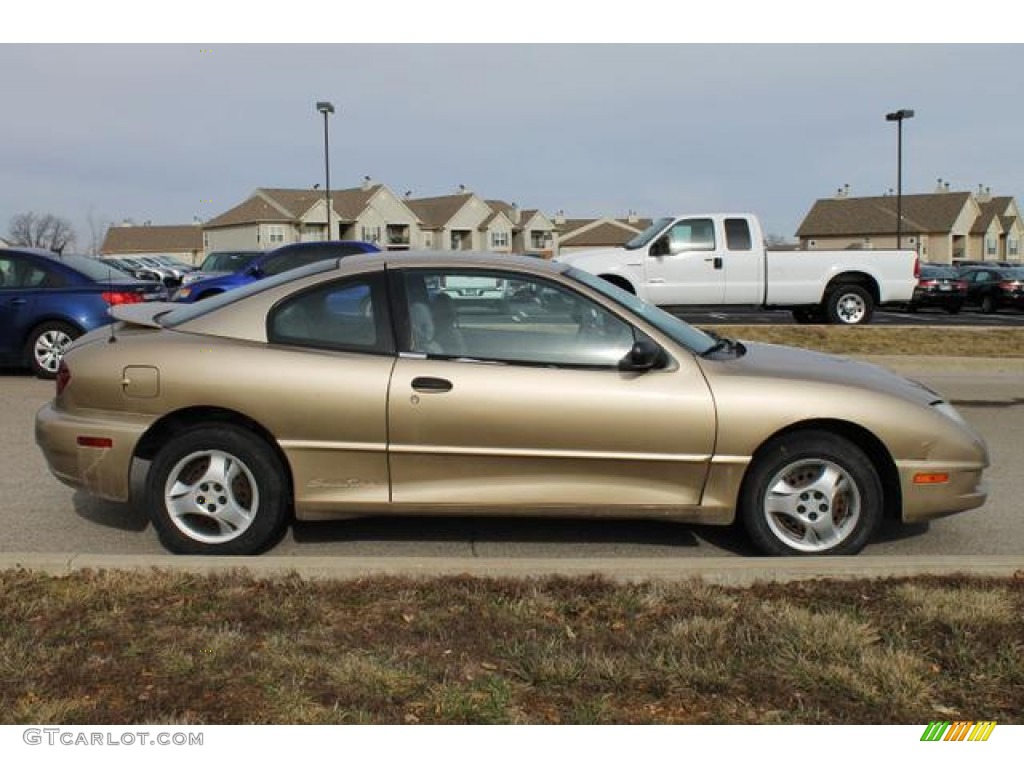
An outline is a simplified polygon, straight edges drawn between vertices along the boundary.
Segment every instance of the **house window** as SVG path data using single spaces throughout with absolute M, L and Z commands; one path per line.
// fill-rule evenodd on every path
M 1018 255 L 1018 241 L 1013 238 L 1008 238 L 1007 243 L 1008 255 L 1014 256 Z
M 268 227 L 268 238 L 270 243 L 275 244 L 279 244 L 284 242 L 284 227 L 282 226 L 273 225 Z
M 530 246 L 532 250 L 542 250 L 550 247 L 552 240 L 551 233 L 541 230 L 530 230 Z
M 387 224 L 387 236 L 389 245 L 410 245 L 410 226 L 402 224 Z
M 509 233 L 506 231 L 493 231 L 491 234 L 491 248 L 507 248 L 509 244 Z
M 986 237 L 985 242 L 986 255 L 993 256 L 996 254 L 996 243 L 994 237 Z
M 362 234 L 361 238 L 364 242 L 368 242 L 378 244 L 381 242 L 381 227 L 379 226 L 374 227 L 362 226 L 361 229 Z

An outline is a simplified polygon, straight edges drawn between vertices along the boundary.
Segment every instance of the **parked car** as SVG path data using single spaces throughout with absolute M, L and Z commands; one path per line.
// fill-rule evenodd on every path
M 259 250 L 239 250 L 235 251 L 218 251 L 209 253 L 197 270 L 188 274 L 183 277 L 183 285 L 187 285 L 210 277 L 223 275 L 242 271 L 247 266 L 258 257 L 264 255 L 267 251 Z
M 170 288 L 175 286 L 175 279 L 170 271 L 143 262 L 137 259 L 129 257 L 107 257 L 101 260 L 105 264 L 111 265 L 119 270 L 141 280 L 160 282 Z
M 62 354 L 73 340 L 84 333 L 112 322 L 107 309 L 115 305 L 167 299 L 166 288 L 159 282 L 138 280 L 103 261 L 76 255 L 59 255 L 42 249 L 13 248 L 0 250 L 0 364 L 30 367 L 36 375 L 48 378 L 55 377 Z
M 966 306 L 979 306 L 982 313 L 993 313 L 1002 308 L 1011 308 L 1024 309 L 1024 267 L 979 267 L 967 271 L 961 276 L 967 285 Z
M 967 291 L 967 285 L 955 268 L 951 266 L 921 264 L 920 275 L 911 300 L 907 306 L 908 311 L 915 312 L 919 309 L 929 307 L 938 307 L 952 314 L 959 313 L 965 302 Z
M 355 254 L 378 252 L 379 248 L 371 243 L 359 241 L 319 241 L 292 243 L 255 257 L 240 271 L 224 275 L 210 277 L 182 285 L 173 296 L 173 301 L 192 303 L 304 265 L 327 259 L 334 259 Z
M 734 341 L 709 335 L 595 276 L 563 264 L 491 254 L 421 252 L 350 257 L 301 267 L 195 304 L 117 307 L 119 344 L 96 332 L 79 339 L 65 355 L 53 400 L 36 415 L 36 438 L 54 475 L 103 499 L 127 501 L 133 461 L 149 462 L 141 502 L 166 548 L 183 554 L 252 554 L 272 546 L 290 521 L 388 514 L 617 516 L 727 525 L 739 518 L 760 552 L 776 555 L 853 554 L 870 540 L 883 518 L 917 522 L 980 506 L 987 496 L 981 475 L 989 460 L 984 442 L 939 394 L 878 367 L 800 349 Z M 510 300 L 508 316 L 477 312 L 431 286 L 480 276 L 535 288 L 524 293 L 559 297 L 520 306 Z

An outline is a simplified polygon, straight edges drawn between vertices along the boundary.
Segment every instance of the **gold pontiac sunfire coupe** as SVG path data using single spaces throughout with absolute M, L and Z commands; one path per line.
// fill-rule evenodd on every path
M 725 525 L 738 518 L 761 553 L 776 555 L 854 554 L 865 546 L 884 517 L 913 523 L 977 507 L 986 499 L 981 476 L 989 460 L 984 442 L 939 394 L 877 367 L 794 348 L 733 341 L 707 334 L 590 274 L 540 260 L 478 254 L 436 252 L 355 256 L 310 265 L 192 305 L 153 303 L 113 308 L 118 324 L 80 337 L 63 358 L 55 399 L 37 414 L 36 438 L 57 478 L 107 500 L 128 501 L 132 463 L 149 461 L 142 501 L 165 547 L 177 553 L 254 554 L 274 545 L 291 519 L 332 519 L 381 514 L 617 516 Z

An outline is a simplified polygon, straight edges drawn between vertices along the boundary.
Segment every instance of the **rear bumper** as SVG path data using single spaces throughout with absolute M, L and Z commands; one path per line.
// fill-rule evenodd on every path
M 52 402 L 43 407 L 37 414 L 35 424 L 35 437 L 52 474 L 67 485 L 86 490 L 102 499 L 123 502 L 129 499 L 131 463 L 137 443 L 151 422 L 151 418 L 120 415 L 116 421 L 99 417 L 92 418 L 69 414 L 56 408 Z M 81 438 L 110 441 L 110 447 L 94 447 L 81 444 Z

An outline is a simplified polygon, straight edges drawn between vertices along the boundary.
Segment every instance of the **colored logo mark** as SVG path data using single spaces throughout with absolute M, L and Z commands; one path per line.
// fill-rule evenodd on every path
M 987 741 L 996 725 L 996 721 L 957 721 L 953 722 L 945 721 L 932 721 L 927 726 L 920 740 L 925 741 Z

